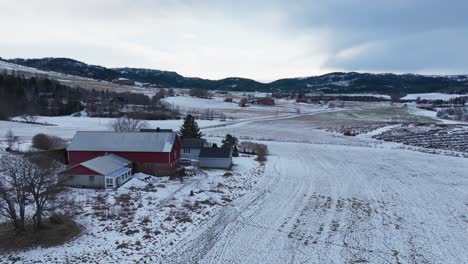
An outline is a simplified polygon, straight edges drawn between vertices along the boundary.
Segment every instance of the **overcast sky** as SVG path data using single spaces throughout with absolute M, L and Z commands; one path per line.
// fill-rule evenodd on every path
M 258 1 L 180 0 L 0 0 L 0 58 L 14 58 L 69 57 L 89 63 L 110 67 L 140 67 L 176 71 L 183 75 L 217 79 L 231 76 L 244 77 L 267 81 L 280 78 L 316 75 L 334 71 L 391 72 L 400 73 L 449 74 L 468 73 L 468 0 L 313 0 L 285 1 L 263 0 Z

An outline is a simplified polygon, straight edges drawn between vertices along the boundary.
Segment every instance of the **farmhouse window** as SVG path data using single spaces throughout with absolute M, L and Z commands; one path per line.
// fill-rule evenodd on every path
M 111 188 L 115 187 L 114 186 L 114 183 L 112 182 L 114 182 L 112 178 L 106 178 L 106 187 Z
M 89 176 L 89 181 L 94 181 L 94 176 Z

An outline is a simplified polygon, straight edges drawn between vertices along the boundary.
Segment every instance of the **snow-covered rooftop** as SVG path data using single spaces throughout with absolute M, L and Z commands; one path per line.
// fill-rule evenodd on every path
M 125 159 L 119 156 L 112 154 L 108 154 L 110 155 L 101 156 L 87 161 L 80 164 L 83 166 L 99 173 L 103 175 L 109 175 L 115 172 L 121 171 L 127 165 L 131 164 L 131 161 Z M 119 175 L 122 173 L 118 174 Z
M 177 136 L 175 132 L 167 132 L 151 133 L 137 132 L 121 133 L 101 131 L 78 131 L 73 138 L 67 150 L 72 151 L 118 151 L 141 152 L 171 152 L 173 144 Z

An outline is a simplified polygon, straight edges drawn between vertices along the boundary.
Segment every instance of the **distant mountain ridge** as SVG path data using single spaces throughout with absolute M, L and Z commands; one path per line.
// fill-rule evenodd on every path
M 284 92 L 293 91 L 334 93 L 380 93 L 384 94 L 403 93 L 424 93 L 435 92 L 468 93 L 468 75 L 441 76 L 431 76 L 412 74 L 379 74 L 348 72 L 336 72 L 318 76 L 280 79 L 269 83 L 262 83 L 250 79 L 234 77 L 217 80 L 210 80 L 201 78 L 185 77 L 175 72 L 138 68 L 108 68 L 96 65 L 90 65 L 70 58 L 14 59 L 5 60 L 0 58 L 0 60 L 45 71 L 51 71 L 99 80 L 110 81 L 117 78 L 127 78 L 138 82 L 155 84 L 164 87 L 187 88 L 200 88 L 212 90 L 251 91 L 280 91 Z

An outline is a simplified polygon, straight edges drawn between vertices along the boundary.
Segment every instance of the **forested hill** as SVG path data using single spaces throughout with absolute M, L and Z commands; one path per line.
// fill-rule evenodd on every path
M 334 93 L 380 93 L 384 94 L 405 93 L 426 93 L 431 92 L 468 93 L 468 75 L 438 76 L 431 76 L 411 74 L 377 74 L 349 72 L 339 72 L 316 76 L 301 78 L 280 79 L 270 83 L 261 83 L 254 80 L 242 78 L 227 78 L 219 80 L 185 77 L 175 72 L 135 68 L 109 68 L 88 64 L 67 58 L 45 58 L 41 59 L 12 59 L 4 61 L 45 71 L 51 71 L 101 80 L 110 81 L 116 78 L 125 78 L 140 82 L 153 84 L 164 87 L 191 88 L 199 88 L 213 90 L 248 91 L 296 91 L 300 90 L 304 91 Z

